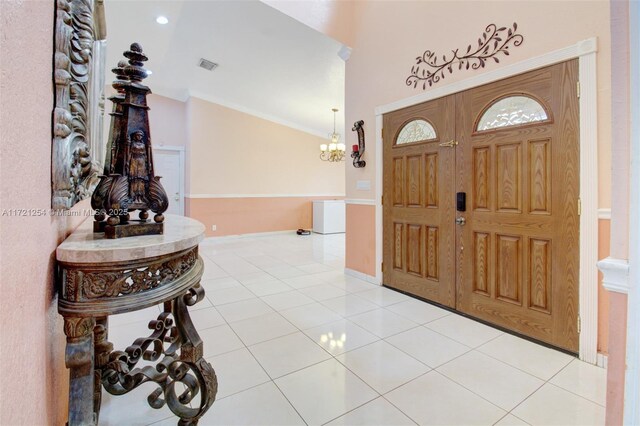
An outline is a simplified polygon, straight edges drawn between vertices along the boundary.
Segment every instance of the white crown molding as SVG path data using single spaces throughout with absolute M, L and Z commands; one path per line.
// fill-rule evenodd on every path
M 301 125 L 279 117 L 261 112 L 254 109 L 237 104 L 220 98 L 196 91 L 189 91 L 189 98 L 195 98 L 219 105 L 244 113 L 281 125 L 316 136 L 323 139 L 327 139 L 327 132 Z
M 359 279 L 363 280 L 372 284 L 381 285 L 381 282 L 375 277 L 349 268 L 345 268 L 344 271 L 345 274 Z
M 598 210 L 598 219 L 609 220 L 611 219 L 611 209 L 609 208 L 601 208 L 599 209 Z
M 625 294 L 628 294 L 629 288 L 629 264 L 627 260 L 612 258 L 611 256 L 597 262 L 598 269 L 603 273 L 603 278 L 602 283 L 604 288 L 609 291 Z
M 344 197 L 344 194 L 316 194 L 318 193 L 310 194 L 200 194 L 196 193 L 194 194 L 186 194 L 185 197 L 194 199 L 221 198 L 298 198 L 321 197 Z
M 345 199 L 345 204 L 362 205 L 368 205 L 375 206 L 375 200 L 371 199 Z

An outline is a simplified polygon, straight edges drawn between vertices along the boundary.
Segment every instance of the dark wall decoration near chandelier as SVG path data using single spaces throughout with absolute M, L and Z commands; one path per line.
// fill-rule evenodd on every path
M 353 159 L 353 166 L 356 168 L 363 168 L 366 166 L 366 162 L 361 159 L 365 151 L 365 139 L 363 126 L 365 121 L 361 120 L 355 122 L 352 131 L 356 131 L 358 136 L 358 144 L 352 147 L 353 150 L 351 156 Z
M 447 73 L 452 74 L 454 70 L 476 70 L 484 68 L 486 64 L 492 60 L 496 63 L 500 62 L 498 56 L 503 55 L 509 56 L 509 48 L 520 46 L 525 38 L 517 32 L 517 22 L 511 27 L 498 27 L 494 24 L 489 24 L 482 35 L 477 41 L 477 48 L 469 44 L 464 54 L 460 54 L 460 49 L 452 50 L 452 56 L 444 55 L 440 56 L 436 52 L 428 50 L 416 58 L 416 63 L 412 66 L 411 74 L 406 80 L 406 85 L 415 88 L 421 86 L 423 90 L 444 78 Z

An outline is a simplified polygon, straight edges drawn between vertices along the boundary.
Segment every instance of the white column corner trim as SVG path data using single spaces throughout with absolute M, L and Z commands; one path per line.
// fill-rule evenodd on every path
M 598 269 L 603 273 L 603 286 L 606 290 L 619 293 L 628 294 L 629 288 L 629 264 L 627 260 L 608 257 L 597 262 Z

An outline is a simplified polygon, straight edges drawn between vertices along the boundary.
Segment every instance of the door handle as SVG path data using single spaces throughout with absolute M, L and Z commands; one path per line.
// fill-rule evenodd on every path
M 459 217 L 455 219 L 456 224 L 463 226 L 466 224 L 466 219 L 463 217 Z
M 449 140 L 451 141 L 440 143 L 439 146 L 442 147 L 455 147 L 457 144 L 458 146 L 458 141 L 454 140 Z

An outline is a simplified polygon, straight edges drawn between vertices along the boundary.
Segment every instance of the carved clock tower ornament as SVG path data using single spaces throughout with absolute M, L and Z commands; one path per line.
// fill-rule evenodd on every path
M 91 205 L 96 210 L 94 232 L 105 232 L 106 238 L 112 238 L 163 233 L 164 214 L 168 207 L 168 198 L 160 180 L 160 176 L 155 176 L 154 172 L 147 103 L 146 98 L 152 90 L 141 81 L 148 76 L 143 64 L 149 59 L 144 55 L 141 44 L 133 43 L 124 54 L 128 61 L 120 61 L 113 71 L 116 76 L 113 86 L 118 93 L 110 99 L 113 103 L 112 119 L 103 175 L 92 196 Z M 139 210 L 139 220 L 131 220 L 129 212 Z M 149 221 L 149 211 L 155 213 L 154 222 Z

